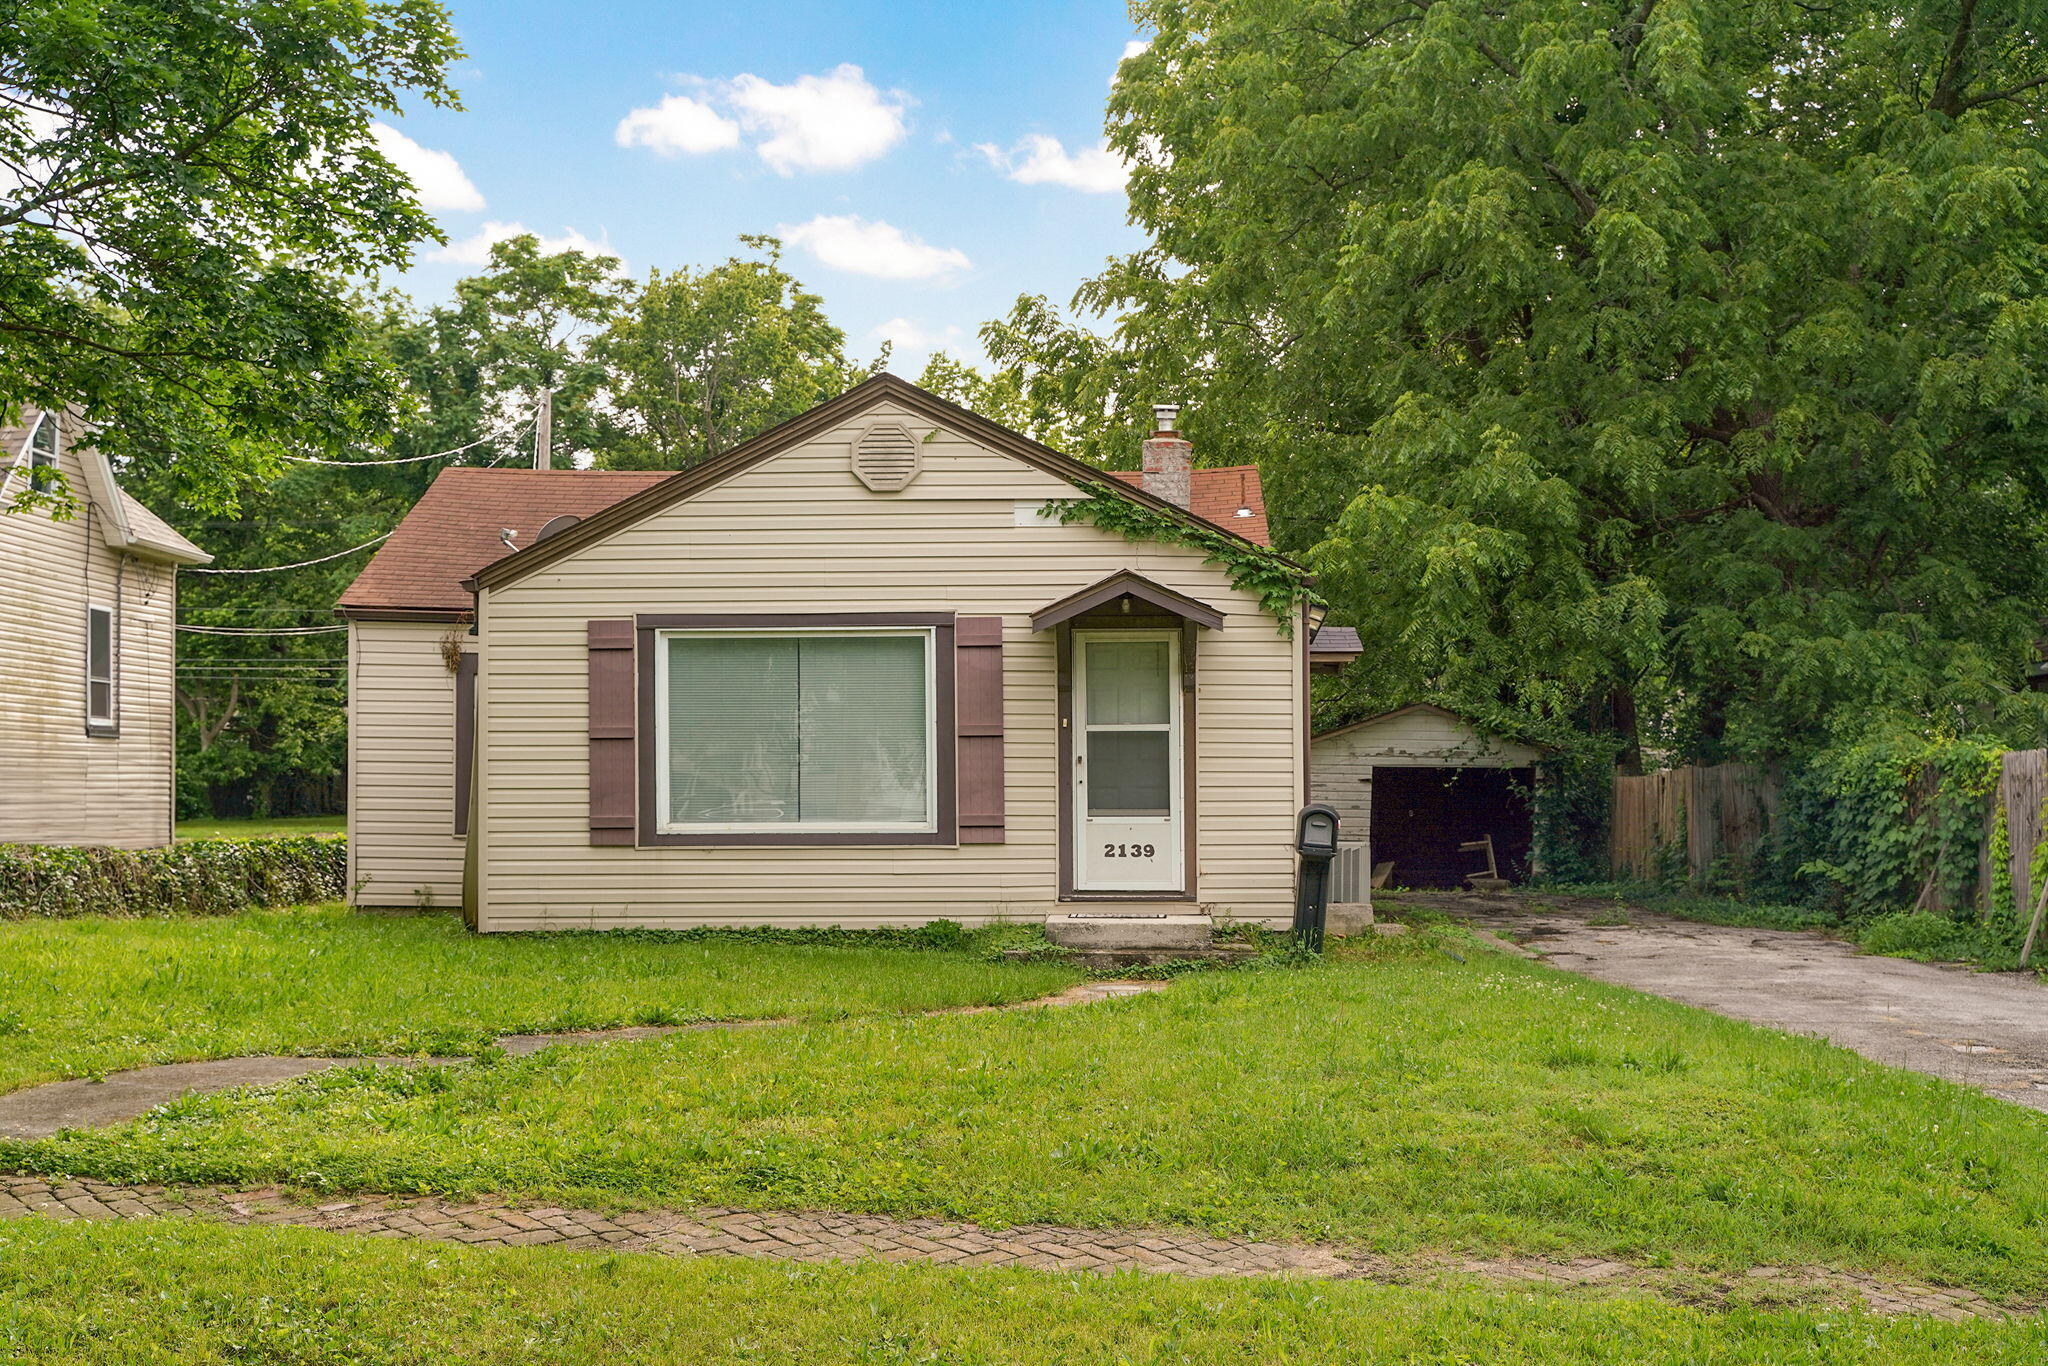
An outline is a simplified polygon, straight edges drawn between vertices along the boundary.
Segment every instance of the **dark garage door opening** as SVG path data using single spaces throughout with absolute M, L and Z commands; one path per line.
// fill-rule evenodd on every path
M 1528 797 L 1533 775 L 1531 769 L 1375 766 L 1372 775 L 1370 857 L 1374 864 L 1393 862 L 1389 885 L 1418 888 L 1453 888 L 1463 886 L 1467 874 L 1485 872 L 1484 852 L 1460 850 L 1459 845 L 1491 835 L 1500 875 L 1517 883 L 1527 878 L 1532 837 Z

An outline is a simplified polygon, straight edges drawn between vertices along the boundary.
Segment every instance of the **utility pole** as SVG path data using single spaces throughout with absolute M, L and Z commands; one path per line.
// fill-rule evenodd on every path
M 545 471 L 551 469 L 552 425 L 552 389 L 542 389 L 539 398 L 535 428 L 534 469 Z

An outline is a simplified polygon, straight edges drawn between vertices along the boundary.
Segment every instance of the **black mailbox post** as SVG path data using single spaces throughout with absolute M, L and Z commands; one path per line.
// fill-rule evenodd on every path
M 1293 930 L 1300 945 L 1312 952 L 1320 953 L 1323 947 L 1330 866 L 1337 853 L 1339 819 L 1335 809 L 1323 804 L 1312 804 L 1301 809 L 1297 821 L 1297 852 L 1301 859 Z

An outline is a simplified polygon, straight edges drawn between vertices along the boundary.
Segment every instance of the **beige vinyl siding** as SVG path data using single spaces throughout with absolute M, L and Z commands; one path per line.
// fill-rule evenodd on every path
M 944 433 L 922 445 L 923 471 L 902 493 L 871 493 L 851 475 L 848 444 L 887 404 L 845 427 L 783 454 L 484 597 L 479 685 L 481 928 L 507 930 L 584 925 L 747 923 L 911 924 L 942 916 L 970 922 L 1041 917 L 1057 905 L 1056 666 L 1053 635 L 1030 630 L 1029 613 L 1125 567 L 1227 612 L 1222 632 L 1202 632 L 1198 648 L 1198 899 L 1222 913 L 1277 921 L 1291 914 L 1291 828 L 1303 784 L 1301 650 L 1255 602 L 1194 551 L 1136 544 L 1089 526 L 1015 525 L 1015 503 L 1075 495 L 1071 487 L 1022 463 Z M 586 620 L 651 612 L 778 613 L 899 611 L 1004 617 L 1006 843 L 952 847 L 603 848 L 587 844 Z
M 349 878 L 355 905 L 455 907 L 461 905 L 464 841 L 454 834 L 454 677 L 444 663 L 441 642 L 448 633 L 465 629 L 448 623 L 354 621 L 349 632 L 349 743 L 348 794 Z
M 175 569 L 167 565 L 118 554 L 106 546 L 101 511 L 86 501 L 86 477 L 67 439 L 60 448 L 59 465 L 81 507 L 70 520 L 57 520 L 46 510 L 0 511 L 0 841 L 143 848 L 167 844 L 172 836 L 172 772 L 176 700 L 173 689 Z M 117 609 L 118 736 L 86 735 L 86 639 L 88 605 Z M 10 507 L 27 479 L 26 461 L 15 469 L 26 428 L 0 430 L 0 508 Z

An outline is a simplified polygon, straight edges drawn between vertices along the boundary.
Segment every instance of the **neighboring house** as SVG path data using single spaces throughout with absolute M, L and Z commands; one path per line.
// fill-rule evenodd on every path
M 1454 887 L 1485 868 L 1485 855 L 1459 846 L 1491 837 L 1499 873 L 1517 882 L 1529 873 L 1533 833 L 1529 801 L 1541 749 L 1484 734 L 1465 719 L 1431 704 L 1411 704 L 1313 737 L 1311 797 L 1338 810 L 1342 842 L 1367 846 L 1366 865 L 1392 862 L 1391 883 L 1409 887 Z
M 883 375 L 709 462 L 673 476 L 461 469 L 446 472 L 341 600 L 351 626 L 351 842 L 360 905 L 462 902 L 480 930 L 777 923 L 861 926 L 1042 917 L 1058 909 L 1162 908 L 1176 902 L 1275 924 L 1292 914 L 1292 822 L 1307 787 L 1305 622 L 1283 626 L 1199 552 L 1045 518 L 1040 509 L 1103 474 L 897 379 Z M 1146 443 L 1146 473 L 1127 495 L 1175 518 L 1265 535 L 1256 469 L 1191 470 L 1189 443 L 1165 431 Z
M 175 746 L 175 577 L 178 566 L 205 563 L 211 558 L 119 488 L 107 458 L 88 444 L 85 426 L 73 413 L 29 409 L 18 426 L 0 427 L 0 634 L 0 691 L 8 700 L 0 730 L 0 842 L 151 847 L 172 840 Z M 61 485 L 70 502 L 62 519 L 44 506 L 16 508 L 25 491 Z

